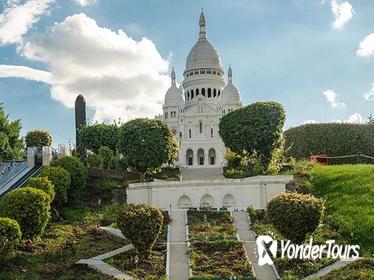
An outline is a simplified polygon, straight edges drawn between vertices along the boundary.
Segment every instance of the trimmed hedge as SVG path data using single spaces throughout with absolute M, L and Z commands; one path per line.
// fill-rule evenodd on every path
M 78 158 L 70 156 L 65 156 L 55 160 L 52 162 L 52 166 L 59 167 L 61 167 L 67 171 L 70 175 L 71 182 L 70 187 L 70 191 L 67 196 L 73 196 L 73 197 L 78 194 L 81 189 L 83 189 L 86 183 L 87 175 L 87 169 L 84 165 Z
M 44 191 L 34 188 L 27 187 L 14 190 L 6 194 L 0 201 L 0 216 L 8 217 L 17 221 L 21 228 L 24 237 L 29 238 L 33 238 L 41 235 L 47 225 L 50 218 L 50 198 Z
M 47 166 L 42 169 L 40 176 L 43 177 L 47 177 L 52 183 L 54 187 L 55 195 L 54 201 L 53 204 L 56 205 L 62 205 L 66 203 L 67 203 L 67 196 L 68 190 L 70 186 L 71 181 L 69 172 L 68 172 L 64 169 L 61 167 L 57 167 Z
M 139 255 L 139 259 L 143 261 L 148 259 L 152 248 L 161 231 L 163 223 L 163 215 L 159 209 L 145 204 L 131 204 L 125 206 L 118 218 L 117 223 L 119 228 L 126 238 L 129 239 L 132 244 L 137 250 Z
M 339 156 L 363 154 L 371 156 L 374 156 L 374 124 L 325 123 L 319 124 L 307 124 L 288 129 L 284 134 L 285 138 L 286 152 L 288 156 L 291 156 L 297 159 L 309 159 L 312 154 L 326 154 L 329 156 Z M 332 163 L 374 163 L 374 161 L 363 157 L 353 157 L 355 158 L 335 159 L 328 160 Z
M 27 187 L 29 187 L 42 190 L 43 191 L 50 197 L 52 203 L 54 201 L 55 195 L 54 187 L 51 181 L 46 177 L 37 177 L 35 178 L 30 178 L 28 182 Z
M 50 146 L 52 142 L 52 138 L 49 132 L 47 131 L 36 129 L 37 130 L 29 131 L 25 137 L 26 147 L 37 147 Z
M 307 195 L 290 192 L 284 192 L 269 201 L 267 208 L 267 215 L 270 221 L 277 230 L 286 238 L 294 242 L 300 243 L 300 242 L 304 241 L 306 234 L 311 233 L 317 228 L 323 216 L 324 210 L 324 201 L 311 195 Z
M 15 220 L 8 218 L 1 218 L 0 216 L 0 260 L 5 259 L 11 254 L 14 246 L 15 245 L 20 242 L 22 235 L 19 224 Z

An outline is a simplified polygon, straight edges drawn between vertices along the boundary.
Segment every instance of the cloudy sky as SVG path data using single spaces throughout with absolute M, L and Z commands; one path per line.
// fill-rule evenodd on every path
M 24 132 L 34 128 L 41 128 L 51 131 L 54 137 L 54 144 L 74 142 L 74 100 L 77 94 L 83 94 L 87 101 L 90 122 L 119 119 L 123 121 L 140 116 L 152 117 L 161 112 L 164 94 L 170 83 L 169 73 L 172 66 L 176 68 L 177 78 L 180 82 L 187 55 L 198 37 L 198 19 L 201 8 L 205 9 L 208 25 L 208 37 L 219 51 L 225 68 L 231 64 L 234 72 L 234 81 L 240 90 L 243 103 L 247 104 L 256 101 L 277 100 L 285 106 L 287 113 L 287 127 L 307 122 L 328 122 L 332 121 L 365 122 L 370 113 L 374 113 L 374 0 L 303 0 L 267 0 L 205 0 L 201 1 L 177 0 L 0 0 L 0 99 L 12 119 L 21 118 Z

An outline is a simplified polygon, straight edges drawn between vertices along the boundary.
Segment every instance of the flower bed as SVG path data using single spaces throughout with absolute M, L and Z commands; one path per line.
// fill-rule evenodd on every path
M 141 263 L 137 263 L 137 253 L 135 249 L 133 249 L 105 260 L 107 263 L 117 268 L 127 274 L 131 276 L 135 279 L 154 280 L 158 280 L 167 279 L 166 274 L 166 268 L 167 250 L 166 246 L 167 240 L 167 235 L 168 225 L 164 225 L 158 239 L 152 249 L 151 255 L 149 261 Z
M 190 264 L 193 275 L 190 279 L 200 280 L 217 279 L 232 279 L 229 277 L 238 277 L 235 279 L 240 279 L 247 280 L 254 279 L 252 265 L 248 260 L 242 243 L 237 240 L 232 218 L 229 212 L 199 211 L 188 211 L 189 241 L 191 242 L 189 252 Z

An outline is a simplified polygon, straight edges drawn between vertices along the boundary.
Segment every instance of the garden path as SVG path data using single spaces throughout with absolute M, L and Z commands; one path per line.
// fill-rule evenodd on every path
M 234 211 L 233 214 L 234 222 L 234 226 L 236 227 L 239 238 L 239 240 L 243 242 L 248 256 L 253 266 L 257 280 L 273 280 L 277 279 L 276 274 L 271 265 L 267 265 L 259 266 L 258 263 L 258 257 L 256 253 L 256 234 L 250 229 L 249 224 L 249 220 L 246 212 L 242 211 Z
M 171 222 L 170 227 L 170 253 L 169 276 L 169 280 L 189 280 L 189 262 L 187 252 L 187 246 L 186 239 L 187 241 L 185 210 L 174 209 L 170 211 Z
M 334 270 L 344 267 L 352 262 L 356 261 L 358 259 L 347 259 L 343 260 L 340 260 L 330 265 L 323 268 L 319 271 L 303 279 L 306 280 L 310 280 L 321 277 L 325 275 Z

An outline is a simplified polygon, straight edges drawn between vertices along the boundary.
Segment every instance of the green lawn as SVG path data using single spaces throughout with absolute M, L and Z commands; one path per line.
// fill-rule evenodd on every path
M 340 233 L 352 242 L 361 245 L 361 254 L 369 256 L 374 254 L 374 165 L 336 165 L 334 166 L 318 166 L 312 169 L 310 175 L 310 180 L 312 185 L 311 191 L 315 196 L 326 198 L 326 215 L 331 215 L 337 225 Z

